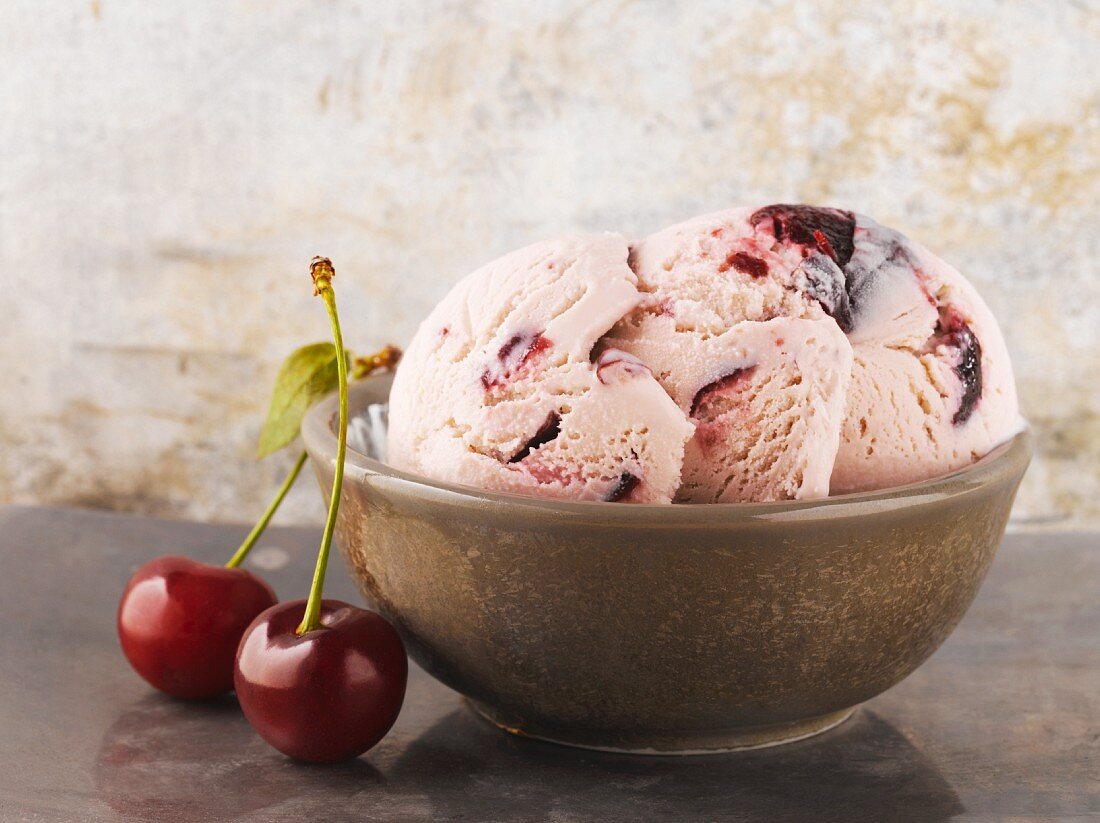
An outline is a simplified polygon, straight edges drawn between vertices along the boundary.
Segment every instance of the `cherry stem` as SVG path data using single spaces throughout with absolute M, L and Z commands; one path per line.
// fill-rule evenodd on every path
M 339 413 L 338 442 L 335 471 L 328 512 L 315 571 L 303 619 L 296 631 L 299 636 L 320 627 L 320 613 L 323 587 L 341 496 L 347 444 L 348 410 L 348 381 L 347 358 L 337 356 L 339 396 Z M 331 280 L 336 275 L 329 259 L 317 257 L 311 262 L 311 275 L 315 284 L 315 294 L 324 300 L 332 329 L 336 352 L 344 352 L 342 335 Z
M 380 350 L 370 355 L 356 358 L 353 364 L 352 379 L 358 380 L 364 378 L 379 369 L 394 369 L 402 356 L 402 352 L 398 347 L 388 344 Z
M 276 494 L 259 520 L 241 544 L 229 561 L 225 564 L 225 568 L 235 568 L 239 567 L 264 531 L 296 480 L 308 457 L 307 453 L 303 451 L 299 456 L 294 466 L 283 482 Z

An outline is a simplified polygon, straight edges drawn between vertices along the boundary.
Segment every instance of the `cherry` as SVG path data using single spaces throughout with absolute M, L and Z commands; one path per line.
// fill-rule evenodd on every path
M 262 738 L 283 753 L 300 760 L 323 763 L 336 762 L 358 756 L 377 743 L 393 725 L 404 700 L 408 665 L 403 644 L 395 629 L 381 615 L 337 601 L 323 601 L 323 587 L 341 496 L 347 445 L 348 403 L 347 359 L 337 357 L 339 418 L 336 463 L 326 522 L 308 600 L 278 604 L 261 613 L 243 634 L 237 654 L 234 681 L 239 701 L 245 716 Z M 316 293 L 325 301 L 336 351 L 345 351 L 331 281 L 335 274 L 330 260 L 314 257 L 310 269 Z
M 757 210 L 748 218 L 754 227 L 770 224 L 775 240 L 781 243 L 791 243 L 820 250 L 832 258 L 842 270 L 846 267 L 854 253 L 855 215 L 845 210 L 794 204 L 773 204 Z
M 484 390 L 491 391 L 504 385 L 515 376 L 533 359 L 552 347 L 552 342 L 541 333 L 528 332 L 514 333 L 500 348 L 496 356 L 497 363 L 485 369 L 480 377 Z
M 176 556 L 158 557 L 139 568 L 129 581 L 120 600 L 117 616 L 117 629 L 124 654 L 136 672 L 157 689 L 177 698 L 207 699 L 232 690 L 236 649 L 246 628 L 258 614 L 279 601 L 269 585 L 253 573 L 239 567 L 268 524 L 300 472 L 308 456 L 303 452 L 258 522 L 225 566 L 215 566 Z
M 235 678 L 236 693 L 247 720 L 268 743 L 281 752 L 299 760 L 318 763 L 337 762 L 358 756 L 380 741 L 396 721 L 404 699 L 408 668 L 404 646 L 397 632 L 381 615 L 334 600 L 322 600 L 318 628 L 299 635 L 295 630 L 305 614 L 305 599 L 277 604 L 259 615 L 247 630 L 238 650 Z
M 134 669 L 155 688 L 179 698 L 202 699 L 213 697 L 232 689 L 235 653 L 242 634 L 257 614 L 278 602 L 275 593 L 265 581 L 247 570 L 204 564 L 185 557 L 164 556 L 145 563 L 131 578 L 121 598 L 117 616 L 117 626 L 123 652 Z
M 961 425 L 970 418 L 982 394 L 982 349 L 978 339 L 961 313 L 955 306 L 949 304 L 939 308 L 939 319 L 933 338 L 929 341 L 933 346 L 944 345 L 955 350 L 957 359 L 954 369 L 963 386 L 963 392 L 959 406 L 952 418 L 953 425 Z

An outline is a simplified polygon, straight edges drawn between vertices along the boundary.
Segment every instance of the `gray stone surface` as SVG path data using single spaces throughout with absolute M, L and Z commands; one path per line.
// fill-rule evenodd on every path
M 113 622 L 117 598 L 131 570 L 157 553 L 179 552 L 214 561 L 226 557 L 246 530 L 63 509 L 0 508 L 0 597 L 6 626 L 0 637 L 0 819 L 43 821 L 304 821 L 404 821 L 807 820 L 811 821 L 1082 820 L 1100 815 L 1100 539 L 1096 534 L 1009 535 L 972 610 L 942 650 L 904 683 L 862 707 L 852 721 L 816 739 L 762 751 L 702 758 L 650 758 L 597 754 L 512 738 L 475 719 L 458 696 L 414 669 L 405 708 L 393 731 L 377 748 L 350 765 L 329 768 L 295 765 L 254 736 L 231 698 L 205 705 L 183 704 L 155 694 L 129 670 L 117 646 Z M 283 598 L 306 593 L 317 532 L 308 529 L 274 529 L 252 556 Z M 335 596 L 354 597 L 343 569 L 334 565 L 328 592 Z
M 1089 0 L 741 0 L 543 0 L 328 0 L 322 3 L 198 0 L 186 4 L 140 0 L 17 0 L 0 4 L 0 370 L 0 502 L 59 502 L 202 519 L 244 519 L 263 505 L 288 463 L 253 464 L 255 438 L 277 364 L 294 346 L 326 337 L 327 323 L 305 280 L 305 263 L 317 252 L 334 257 L 349 344 L 360 350 L 408 340 L 420 319 L 453 282 L 482 262 L 527 243 L 575 229 L 644 233 L 696 214 L 739 203 L 802 200 L 849 206 L 910 232 L 972 278 L 1003 323 L 1017 369 L 1024 409 L 1037 426 L 1040 453 L 1021 493 L 1017 515 L 1031 527 L 1100 527 L 1100 340 L 1100 72 L 1100 6 Z M 317 521 L 322 510 L 314 492 L 300 490 L 288 501 L 287 517 Z

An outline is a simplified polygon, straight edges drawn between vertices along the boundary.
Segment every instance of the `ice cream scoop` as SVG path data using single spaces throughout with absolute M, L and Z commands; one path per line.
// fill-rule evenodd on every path
M 684 448 L 694 428 L 644 364 L 628 354 L 605 348 L 597 357 L 593 351 L 602 336 L 641 300 L 624 237 L 607 234 L 567 237 L 521 249 L 473 273 L 454 288 L 422 324 L 399 366 L 390 399 L 389 461 L 396 466 L 440 479 L 496 490 L 584 500 L 669 502 L 679 486 Z
M 630 246 L 619 234 L 568 237 L 522 249 L 479 270 L 455 287 L 419 329 L 399 370 L 391 394 L 390 462 L 437 479 L 494 489 L 566 498 L 639 502 L 740 502 L 814 498 L 916 482 L 967 465 L 1016 433 L 1020 425 L 1012 371 L 1000 329 L 976 291 L 955 269 L 897 232 L 851 211 L 802 205 L 775 204 L 706 214 L 656 233 Z
M 852 364 L 852 348 L 832 319 L 795 319 L 780 317 L 765 321 L 741 321 L 719 333 L 701 333 L 694 327 L 681 327 L 672 313 L 659 313 L 617 326 L 606 342 L 630 352 L 653 368 L 665 388 L 694 426 L 694 435 L 688 443 L 677 501 L 707 503 L 827 497 L 838 446 Z
M 861 215 L 837 209 L 778 204 L 757 208 L 734 209 L 700 217 L 659 232 L 635 245 L 630 261 L 648 298 L 611 333 L 621 348 L 641 354 L 676 400 L 685 397 L 683 363 L 693 362 L 688 352 L 704 352 L 731 330 L 775 317 L 823 320 L 845 334 L 850 344 L 851 379 L 828 384 L 843 397 L 844 414 L 832 415 L 827 391 L 809 399 L 802 409 L 826 409 L 828 424 L 813 437 L 770 445 L 768 452 L 773 475 L 785 473 L 778 455 L 793 447 L 803 450 L 806 465 L 832 464 L 830 485 L 794 483 L 801 475 L 793 474 L 777 489 L 773 484 L 749 489 L 739 500 L 811 497 L 881 488 L 925 479 L 969 464 L 1020 429 L 1013 373 L 999 328 L 978 294 L 955 269 L 897 232 Z M 698 427 L 689 455 L 709 444 L 712 465 L 737 463 L 744 451 L 735 434 L 726 437 L 731 454 L 714 449 L 712 432 Z M 799 361 L 809 373 L 819 373 L 823 362 L 840 369 L 845 355 L 811 365 L 804 355 Z M 764 418 L 752 418 L 739 434 L 765 436 Z M 681 341 L 663 346 L 676 354 L 666 359 L 652 340 L 671 336 Z M 690 486 L 683 487 L 681 497 L 693 500 Z M 838 445 L 831 453 L 821 447 L 832 441 Z

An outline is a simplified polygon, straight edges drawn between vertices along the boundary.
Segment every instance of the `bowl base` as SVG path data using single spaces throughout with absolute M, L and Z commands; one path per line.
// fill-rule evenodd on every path
M 575 735 L 560 729 L 544 729 L 532 724 L 517 725 L 509 722 L 493 709 L 483 704 L 467 699 L 466 702 L 475 713 L 499 729 L 513 735 L 576 748 L 624 754 L 659 756 L 678 756 L 719 754 L 765 748 L 803 740 L 837 727 L 853 715 L 854 707 L 794 722 L 764 726 L 748 727 L 711 732 L 630 736 L 630 739 L 614 739 L 593 731 L 582 731 Z

